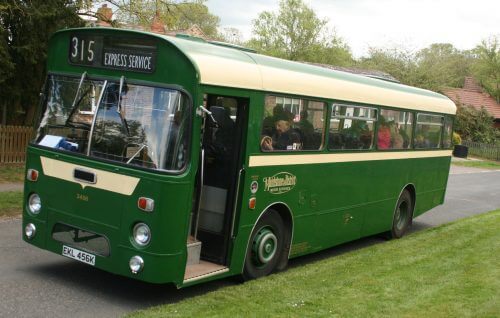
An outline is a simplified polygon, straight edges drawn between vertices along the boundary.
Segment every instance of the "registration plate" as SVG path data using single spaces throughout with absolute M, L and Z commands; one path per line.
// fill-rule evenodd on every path
M 79 250 L 74 248 L 63 245 L 62 251 L 62 255 L 82 262 L 91 265 L 95 266 L 95 255 L 90 254 Z

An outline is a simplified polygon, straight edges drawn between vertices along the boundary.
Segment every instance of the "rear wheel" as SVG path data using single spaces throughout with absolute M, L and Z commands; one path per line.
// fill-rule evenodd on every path
M 392 226 L 390 234 L 390 238 L 400 238 L 406 233 L 410 226 L 412 221 L 413 211 L 413 202 L 411 194 L 408 190 L 404 190 L 401 194 L 396 205 L 394 213 Z
M 285 245 L 285 226 L 280 216 L 275 211 L 270 211 L 259 220 L 252 233 L 247 250 L 243 275 L 244 280 L 253 279 L 267 275 L 273 272 L 277 267 L 278 263 L 282 258 Z

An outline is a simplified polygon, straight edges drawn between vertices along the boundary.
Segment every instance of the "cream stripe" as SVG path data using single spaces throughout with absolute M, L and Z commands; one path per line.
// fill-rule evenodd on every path
M 395 152 L 371 152 L 324 154 L 309 154 L 277 155 L 268 155 L 250 156 L 249 161 L 249 167 L 270 166 L 289 165 L 312 164 L 331 163 L 369 161 L 378 160 L 410 159 L 419 158 L 446 157 L 451 156 L 452 152 L 451 150 L 437 150 L 435 151 L 417 151 Z
M 71 182 L 80 184 L 82 188 L 88 187 L 92 187 L 109 191 L 125 195 L 131 195 L 134 191 L 140 179 L 138 178 L 127 176 L 121 174 L 113 173 L 97 169 L 93 169 L 88 167 L 83 167 L 78 165 L 44 157 L 40 157 L 44 176 L 45 175 Z M 96 184 L 89 184 L 78 181 L 74 179 L 73 174 L 76 167 L 96 174 Z

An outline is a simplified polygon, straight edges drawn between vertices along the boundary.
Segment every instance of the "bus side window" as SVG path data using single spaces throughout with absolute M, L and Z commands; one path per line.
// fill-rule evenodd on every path
M 379 150 L 392 149 L 406 149 L 410 148 L 411 144 L 413 125 L 413 115 L 411 112 L 397 111 L 395 110 L 381 109 L 378 123 L 377 142 L 377 147 Z
M 321 149 L 323 143 L 324 133 L 324 119 L 326 111 L 326 104 L 321 102 L 307 100 L 273 96 L 267 96 L 265 104 L 264 117 L 262 124 L 261 150 L 266 152 L 271 151 L 286 151 L 317 150 Z
M 417 116 L 417 121 L 414 142 L 415 148 L 420 149 L 440 148 L 441 142 L 441 136 L 443 124 L 443 116 L 439 115 L 424 114 L 420 113 Z
M 335 105 L 330 119 L 329 140 L 328 150 L 351 150 L 372 149 L 374 137 L 374 128 L 377 117 L 377 110 L 373 108 L 345 105 Z

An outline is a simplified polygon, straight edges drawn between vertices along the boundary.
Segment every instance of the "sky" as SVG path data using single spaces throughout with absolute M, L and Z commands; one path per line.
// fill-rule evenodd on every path
M 360 57 L 367 54 L 369 47 L 391 48 L 402 47 L 415 51 L 428 46 L 433 43 L 451 43 L 459 49 L 472 49 L 483 40 L 495 35 L 500 36 L 500 0 L 362 0 L 303 0 L 307 5 L 312 8 L 320 18 L 328 18 L 328 27 L 335 30 L 338 36 L 342 37 L 350 47 L 355 57 Z M 256 19 L 261 11 L 278 11 L 278 0 L 208 0 L 206 4 L 211 12 L 221 18 L 220 24 L 221 28 L 232 27 L 237 28 L 241 33 L 244 40 L 250 39 L 252 31 L 252 20 Z

